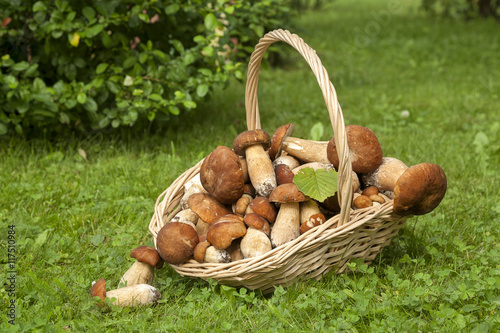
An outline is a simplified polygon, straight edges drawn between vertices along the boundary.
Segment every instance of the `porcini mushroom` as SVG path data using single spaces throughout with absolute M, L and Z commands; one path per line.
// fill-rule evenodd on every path
M 245 258 L 251 258 L 259 256 L 264 254 L 272 250 L 271 242 L 268 236 L 263 232 L 253 227 L 249 227 L 246 234 L 241 241 L 240 248 L 242 253 Z
M 155 248 L 148 246 L 140 246 L 131 251 L 130 256 L 136 259 L 134 263 L 125 273 L 122 277 L 119 284 L 121 286 L 130 286 L 136 284 L 152 284 L 154 276 L 154 269 L 160 269 L 163 265 L 163 261 Z
M 352 164 L 352 170 L 357 173 L 368 173 L 373 171 L 379 167 L 382 162 L 382 148 L 375 134 L 368 128 L 357 125 L 348 125 L 346 128 L 347 143 L 349 148 L 350 159 Z M 327 150 L 327 156 L 329 161 L 338 169 L 339 161 L 334 137 L 332 137 L 328 143 Z
M 247 131 L 240 133 L 235 139 L 233 143 L 233 148 L 235 153 L 241 156 L 246 156 L 248 172 L 250 180 L 256 191 L 261 196 L 268 197 L 272 191 L 277 185 L 273 166 L 268 154 L 265 150 L 268 148 L 270 141 L 269 135 L 264 131 L 256 128 L 255 130 Z
M 182 209 L 187 209 L 188 207 L 188 200 L 191 195 L 197 193 L 208 193 L 204 188 L 201 182 L 200 178 L 200 174 L 198 173 L 190 180 L 184 185 L 184 193 L 180 201 L 180 205 Z
M 92 284 L 90 294 L 93 299 L 97 295 L 102 301 L 106 298 L 112 299 L 116 299 L 112 304 L 123 307 L 128 306 L 142 306 L 152 304 L 159 300 L 161 296 L 160 292 L 152 286 L 147 284 L 137 284 L 109 291 L 106 291 L 106 281 L 102 278 Z
M 207 193 L 196 193 L 191 196 L 188 201 L 188 205 L 191 210 L 197 214 L 204 222 L 211 224 L 219 217 L 227 214 L 231 214 L 231 211 L 225 206 L 219 202 L 213 197 Z
M 321 213 L 318 205 L 315 200 L 310 199 L 299 204 L 300 212 L 300 233 L 302 234 L 316 226 L 323 224 L 326 220 L 325 216 Z
M 269 199 L 265 197 L 256 197 L 250 202 L 249 207 L 251 210 L 251 212 L 247 211 L 247 215 L 252 212 L 257 214 L 266 219 L 269 223 L 273 223 L 275 220 L 277 215 L 275 207 L 271 204 Z
M 381 165 L 373 171 L 362 175 L 362 180 L 365 186 L 374 186 L 383 191 L 393 191 L 399 178 L 408 168 L 405 163 L 395 158 L 389 157 L 383 157 Z
M 170 222 L 161 228 L 157 236 L 157 250 L 161 258 L 166 262 L 173 265 L 178 265 L 187 261 L 193 257 L 194 249 L 200 240 L 194 225 L 193 226 L 187 223 L 175 222 Z
M 447 187 L 447 179 L 445 173 L 439 165 L 431 163 L 422 163 L 410 167 L 400 176 L 394 190 L 394 205 L 393 212 L 401 216 L 412 215 L 422 215 L 430 212 L 437 207 L 444 197 Z
M 246 233 L 246 227 L 241 217 L 232 214 L 228 214 L 221 217 L 216 220 L 211 226 L 208 231 L 207 236 L 207 240 L 213 245 L 219 249 L 225 249 L 230 246 L 232 241 L 238 238 L 243 237 Z
M 279 157 L 282 150 L 304 162 L 312 162 L 329 163 L 326 152 L 326 147 L 329 142 L 314 141 L 291 137 L 293 130 L 293 124 L 286 124 L 279 127 L 274 133 L 271 139 L 271 145 L 269 150 L 269 154 L 272 160 Z
M 271 242 L 273 247 L 277 247 L 295 239 L 300 235 L 300 217 L 299 202 L 307 200 L 304 194 L 298 190 L 297 186 L 293 183 L 289 183 L 278 186 L 271 194 L 269 200 L 272 202 L 279 202 L 281 205 L 273 227 L 271 231 Z
M 245 183 L 245 178 L 240 159 L 230 148 L 223 146 L 219 146 L 205 158 L 200 169 L 200 179 L 203 186 L 216 200 L 223 204 L 231 204 L 236 202 L 243 194 L 243 187 Z

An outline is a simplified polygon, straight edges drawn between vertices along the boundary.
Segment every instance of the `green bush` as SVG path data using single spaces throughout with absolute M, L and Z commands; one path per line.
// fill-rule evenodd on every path
M 41 130 L 59 132 L 64 129 L 87 131 L 105 128 L 146 124 L 156 119 L 162 121 L 185 110 L 196 109 L 197 102 L 207 96 L 215 84 L 226 83 L 231 76 L 241 79 L 243 75 L 240 60 L 245 62 L 257 41 L 266 31 L 284 26 L 289 10 L 289 0 L 244 1 L 240 0 L 194 1 L 168 0 L 130 1 L 122 0 L 50 1 L 0 0 L 1 25 L 0 32 L 1 70 L 0 75 L 0 135 L 15 131 L 20 134 L 30 134 Z
M 425 11 L 434 15 L 439 15 L 451 17 L 462 18 L 485 17 L 491 17 L 500 18 L 500 0 L 422 0 L 422 7 Z

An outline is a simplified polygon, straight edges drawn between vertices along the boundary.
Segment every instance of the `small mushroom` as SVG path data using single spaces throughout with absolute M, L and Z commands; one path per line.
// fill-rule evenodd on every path
M 299 166 L 300 164 L 300 162 L 294 157 L 290 155 L 282 155 L 274 160 L 273 163 L 274 166 L 281 164 L 285 164 L 286 165 L 292 170 Z
M 129 306 L 142 306 L 156 303 L 161 297 L 160 292 L 152 286 L 147 284 L 137 284 L 109 291 L 106 291 L 106 281 L 102 278 L 92 284 L 90 294 L 93 299 L 97 295 L 103 302 L 105 298 L 111 299 L 116 298 L 113 304 L 122 307 Z
M 398 178 L 409 168 L 403 162 L 395 158 L 389 157 L 382 157 L 382 164 L 375 170 L 369 173 L 362 175 L 362 180 L 365 186 L 374 186 L 383 191 L 394 191 Z
M 253 199 L 249 205 L 251 212 L 247 211 L 247 215 L 248 214 L 252 212 L 257 214 L 264 218 L 270 223 L 271 223 L 275 222 L 277 214 L 276 211 L 275 207 L 271 204 L 269 199 L 265 197 L 257 197 Z
M 202 184 L 201 183 L 200 176 L 201 175 L 197 174 L 195 176 L 184 185 L 184 193 L 180 201 L 180 205 L 182 209 L 186 209 L 189 208 L 188 205 L 188 200 L 191 195 L 197 193 L 208 193 L 204 188 Z
M 136 259 L 133 265 L 125 272 L 120 281 L 119 285 L 124 286 L 130 286 L 136 284 L 152 284 L 154 276 L 154 269 L 160 269 L 163 265 L 163 261 L 155 248 L 147 246 L 139 246 L 133 250 L 130 254 L 131 257 Z
M 232 261 L 231 255 L 225 250 L 216 248 L 215 246 L 209 246 L 206 250 L 204 261 L 208 263 L 228 263 Z
M 232 214 L 228 214 L 217 219 L 211 226 L 208 231 L 207 236 L 207 240 L 213 245 L 219 249 L 225 249 L 230 246 L 232 241 L 238 238 L 243 237 L 246 233 L 246 227 L 241 217 Z
M 286 124 L 281 126 L 276 130 L 271 139 L 271 145 L 269 150 L 269 154 L 272 160 L 280 156 L 282 150 L 304 162 L 312 162 L 329 163 L 326 152 L 327 141 L 323 142 L 307 140 L 291 137 L 290 136 L 293 131 L 293 124 Z
M 233 148 L 235 153 L 241 156 L 246 156 L 249 177 L 258 195 L 268 197 L 272 191 L 277 185 L 273 167 L 269 155 L 264 151 L 268 148 L 270 141 L 270 137 L 265 131 L 258 129 L 254 130 L 246 131 L 238 135 L 233 142 Z
M 282 164 L 278 164 L 274 166 L 277 181 L 277 185 L 279 185 L 293 182 L 294 174 L 288 165 Z
M 252 227 L 258 230 L 264 232 L 268 237 L 270 234 L 271 229 L 267 220 L 261 216 L 255 213 L 249 213 L 244 217 L 244 221 L 247 226 Z
M 272 202 L 279 202 L 281 205 L 273 227 L 271 233 L 271 242 L 273 247 L 277 247 L 295 239 L 300 236 L 300 216 L 299 203 L 307 200 L 304 194 L 298 190 L 297 186 L 293 183 L 279 185 L 271 194 L 269 200 Z
M 241 252 L 240 243 L 241 245 L 241 240 L 237 239 L 238 240 L 234 240 L 229 247 L 225 249 L 230 255 L 231 256 L 231 260 L 232 262 L 244 259 L 243 255 Z
M 368 196 L 364 195 L 355 195 L 355 197 L 353 201 L 353 206 L 358 209 L 365 208 L 373 206 L 373 202 L 372 201 Z
M 228 214 L 232 213 L 228 208 L 219 202 L 213 197 L 207 193 L 198 193 L 191 196 L 188 201 L 189 208 L 194 212 L 205 222 L 211 224 L 219 217 Z
M 203 186 L 216 200 L 223 204 L 231 204 L 236 202 L 243 194 L 243 187 L 245 183 L 245 178 L 240 159 L 230 148 L 223 146 L 218 146 L 203 162 L 200 171 L 200 179 Z
M 205 240 L 206 241 L 201 241 L 200 239 L 200 242 L 195 246 L 193 257 L 197 262 L 202 263 L 204 262 L 207 249 L 207 248 L 211 246 L 209 242 Z
M 347 144 L 349 148 L 349 152 L 352 165 L 352 170 L 357 173 L 368 173 L 373 171 L 379 167 L 382 162 L 382 148 L 375 134 L 368 128 L 357 125 L 350 125 L 346 127 Z M 332 137 L 328 143 L 327 152 L 328 159 L 338 170 L 339 160 L 334 137 Z
M 410 167 L 399 177 L 394 192 L 394 213 L 402 216 L 411 215 L 422 215 L 430 212 L 436 208 L 445 196 L 447 185 L 447 179 L 443 170 L 439 165 L 430 163 L 422 163 Z
M 245 215 L 246 210 L 253 198 L 248 194 L 244 193 L 242 196 L 234 205 L 233 203 L 233 213 L 238 216 L 242 217 L 246 216 Z
M 246 234 L 242 239 L 240 244 L 241 252 L 245 258 L 252 258 L 257 257 L 266 253 L 272 250 L 271 242 L 268 236 L 263 232 L 253 227 L 249 227 Z
M 199 219 L 198 215 L 191 210 L 192 209 L 188 208 L 178 212 L 171 220 L 170 222 L 181 222 L 185 223 L 188 222 L 194 224 L 192 225 L 196 225 Z
M 199 241 L 199 237 L 194 226 L 187 223 L 175 222 L 170 222 L 161 228 L 157 236 L 157 250 L 163 260 L 168 263 L 174 265 L 178 265 L 190 260 L 193 256 L 194 249 Z
M 300 222 L 301 224 L 300 229 L 300 233 L 302 234 L 316 226 L 323 224 L 326 220 L 325 216 L 321 213 L 318 205 L 315 200 L 310 199 L 300 203 L 299 207 L 300 209 Z

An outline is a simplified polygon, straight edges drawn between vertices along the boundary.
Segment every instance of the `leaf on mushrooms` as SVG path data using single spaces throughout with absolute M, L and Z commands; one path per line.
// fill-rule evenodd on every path
M 315 170 L 311 168 L 304 168 L 297 173 L 294 178 L 293 181 L 301 192 L 310 197 L 320 202 L 324 201 L 327 198 L 334 195 L 337 190 L 337 173 L 333 170 L 328 170 L 321 169 Z

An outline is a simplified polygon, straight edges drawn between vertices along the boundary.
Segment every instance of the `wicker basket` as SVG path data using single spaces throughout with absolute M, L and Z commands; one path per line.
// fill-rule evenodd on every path
M 351 166 L 348 151 L 344 121 L 335 90 L 326 71 L 316 53 L 299 36 L 280 29 L 268 33 L 260 40 L 251 57 L 249 64 L 245 98 L 248 129 L 260 128 L 260 119 L 257 100 L 258 77 L 260 64 L 264 53 L 271 44 L 278 41 L 283 41 L 294 47 L 307 61 L 316 77 L 323 94 L 334 132 L 340 163 L 338 173 L 338 184 L 341 213 L 331 218 L 322 225 L 303 234 L 298 238 L 277 248 L 259 257 L 245 259 L 225 264 L 199 263 L 193 259 L 181 265 L 171 265 L 180 275 L 216 280 L 220 283 L 231 286 L 243 286 L 250 289 L 258 289 L 266 293 L 273 291 L 276 285 L 288 285 L 297 279 L 319 279 L 332 269 L 339 273 L 344 271 L 349 260 L 353 258 L 362 258 L 367 264 L 373 260 L 383 247 L 387 246 L 403 225 L 407 218 L 393 214 L 393 200 L 381 205 L 358 210 L 351 210 L 352 193 Z M 179 210 L 179 202 L 183 194 L 183 185 L 198 174 L 203 160 L 193 167 L 182 174 L 159 197 L 155 206 L 155 211 L 149 226 L 155 242 L 159 231 Z

